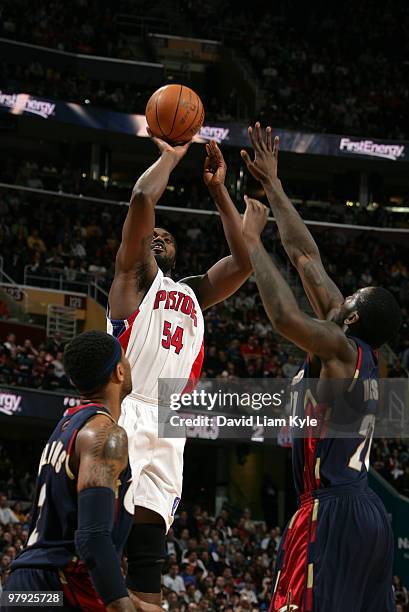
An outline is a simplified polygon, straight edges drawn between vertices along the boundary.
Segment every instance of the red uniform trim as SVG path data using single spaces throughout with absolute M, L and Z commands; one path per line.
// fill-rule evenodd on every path
M 317 488 L 318 486 L 315 477 L 315 457 L 317 446 L 319 439 L 318 437 L 312 437 L 309 430 L 308 435 L 304 440 L 304 493 L 306 493 Z M 309 401 L 305 411 L 306 416 L 315 417 L 316 415 L 319 419 L 320 415 L 315 414 L 317 406 L 314 407 L 313 403 Z
M 202 344 L 193 364 L 190 372 L 188 381 L 183 390 L 182 394 L 189 393 L 194 390 L 199 380 L 202 368 L 204 356 L 204 341 L 202 341 Z
M 310 530 L 313 505 L 313 497 L 309 494 L 305 494 L 305 503 L 303 503 L 292 520 L 291 527 L 289 525 L 283 546 L 283 560 L 279 579 L 276 591 L 270 606 L 270 612 L 276 612 L 281 609 L 286 609 L 285 606 L 288 600 L 288 595 L 291 589 L 291 599 L 290 603 L 298 606 L 299 612 L 305 612 L 310 609 L 304 606 L 307 588 L 308 556 L 308 552 L 310 541 Z
M 305 612 L 309 612 L 312 611 L 313 595 L 313 590 L 314 589 L 310 588 L 306 590 L 305 607 Z
M 129 318 L 125 320 L 128 326 L 126 330 L 121 334 L 118 336 L 118 340 L 120 343 L 125 353 L 127 349 L 130 337 L 132 330 L 133 324 L 136 318 L 140 311 L 139 307 Z
M 356 369 L 358 372 L 360 371 L 363 357 L 363 351 L 361 347 L 359 345 L 358 348 L 358 361 Z
M 61 582 L 63 587 L 64 597 L 72 607 L 82 610 L 86 610 L 90 612 L 102 612 L 106 610 L 105 606 L 99 597 L 94 587 L 87 568 L 82 562 L 72 563 L 62 572 Z
M 102 404 L 88 403 L 90 404 L 79 405 L 75 407 L 71 408 L 70 408 L 65 411 L 63 416 L 71 416 L 75 414 L 79 411 L 85 408 L 92 406 L 99 406 L 103 407 L 103 405 Z

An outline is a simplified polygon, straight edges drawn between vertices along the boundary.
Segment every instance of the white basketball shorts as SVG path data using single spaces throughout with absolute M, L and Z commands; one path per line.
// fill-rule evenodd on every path
M 119 423 L 126 431 L 128 436 L 129 458 L 132 474 L 133 500 L 134 506 L 139 506 L 150 509 L 163 517 L 167 532 L 173 522 L 175 513 L 181 498 L 183 478 L 183 457 L 185 442 L 185 438 L 164 438 L 158 437 L 158 406 L 152 403 L 146 403 L 142 400 L 129 396 L 123 401 Z

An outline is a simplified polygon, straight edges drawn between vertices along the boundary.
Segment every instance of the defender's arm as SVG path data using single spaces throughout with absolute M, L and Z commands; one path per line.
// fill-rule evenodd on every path
M 256 123 L 255 130 L 250 127 L 248 131 L 255 155 L 254 161 L 251 161 L 247 153 L 243 150 L 241 154 L 251 174 L 262 183 L 276 221 L 283 246 L 301 278 L 307 296 L 315 312 L 320 318 L 325 319 L 330 311 L 344 301 L 342 294 L 339 289 L 325 271 L 318 248 L 309 230 L 285 193 L 280 180 L 277 175 L 279 140 L 277 136 L 274 140 L 273 146 L 271 140 L 271 128 L 267 127 L 264 141 L 260 123 Z
M 109 611 L 135 612 L 135 608 L 129 596 L 121 570 L 121 563 L 112 541 L 112 533 L 115 517 L 115 492 L 119 475 L 126 466 L 128 459 L 128 446 L 126 432 L 106 416 L 98 415 L 87 423 L 79 433 L 76 442 L 76 454 L 79 464 L 77 481 L 78 503 L 78 525 L 75 534 L 75 544 L 80 557 L 88 567 L 95 589 Z
M 315 320 L 308 316 L 300 310 L 291 289 L 262 245 L 260 234 L 265 225 L 268 215 L 268 211 L 264 205 L 257 201 L 246 198 L 246 210 L 243 221 L 243 231 L 263 304 L 267 314 L 275 330 L 282 335 L 304 350 L 319 357 L 324 361 L 336 358 L 344 362 L 354 361 L 355 354 L 344 333 L 335 323 Z

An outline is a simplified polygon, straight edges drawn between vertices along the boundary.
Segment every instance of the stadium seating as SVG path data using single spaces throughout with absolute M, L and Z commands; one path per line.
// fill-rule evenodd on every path
M 272 585 L 272 578 L 277 549 L 281 535 L 279 527 L 267 528 L 264 522 L 254 521 L 248 509 L 223 509 L 218 517 L 211 516 L 203 508 L 196 506 L 190 512 L 182 511 L 177 517 L 167 537 L 167 557 L 163 580 L 164 610 L 175 612 L 236 612 L 268 610 Z M 14 502 L 11 507 L 6 495 L 0 492 L 0 588 L 9 564 L 27 540 L 30 518 L 26 503 Z M 407 612 L 408 596 L 407 590 L 402 586 L 398 577 L 394 577 L 395 595 L 396 601 L 403 605 L 403 612 Z M 0 451 L 0 475 L 6 458 Z
M 132 46 L 132 37 L 126 36 L 116 16 L 124 13 L 134 17 L 158 17 L 172 24 L 173 33 L 212 37 L 235 49 L 238 60 L 248 61 L 266 96 L 261 118 L 277 127 L 394 138 L 409 138 L 405 115 L 409 94 L 406 86 L 408 66 L 405 62 L 409 42 L 404 34 L 409 18 L 402 0 L 393 8 L 375 7 L 369 2 L 362 2 L 359 8 L 350 0 L 335 8 L 311 7 L 295 15 L 284 1 L 275 3 L 274 11 L 259 1 L 257 9 L 232 9 L 227 3 L 209 2 L 198 12 L 195 2 L 184 0 L 179 3 L 156 3 L 151 7 L 123 0 L 100 11 L 95 10 L 95 2 L 76 2 L 81 14 L 80 22 L 75 10 L 69 10 L 60 2 L 49 2 L 40 12 L 34 7 L 21 13 L 16 2 L 8 1 L 1 3 L 0 36 L 62 50 L 127 59 L 145 60 Z M 91 97 L 94 103 L 125 111 L 142 109 L 142 97 L 134 90 L 102 83 L 92 85 L 78 74 L 63 75 L 57 70 L 41 71 L 33 64 L 13 74 L 15 84 L 24 83 L 32 93 L 78 101 Z M 222 109 L 228 103 L 224 97 L 219 103 L 216 99 L 207 103 L 208 112 L 233 117 L 237 103 Z M 2 88 L 10 77 L 4 67 Z M 252 34 L 250 45 L 247 38 L 249 30 Z M 381 39 L 383 52 L 378 54 Z M 237 90 L 233 99 L 241 95 Z
M 295 14 L 293 4 L 281 0 L 269 5 L 257 0 L 247 9 L 229 2 L 210 0 L 198 10 L 194 0 L 160 0 L 149 5 L 140 1 L 122 0 L 101 7 L 97 0 L 48 0 L 41 5 L 5 0 L 0 5 L 0 38 L 25 42 L 60 51 L 138 61 L 156 61 L 155 50 L 148 44 L 148 34 L 158 27 L 178 35 L 222 40 L 225 56 L 243 67 L 254 81 L 255 118 L 241 102 L 240 87 L 221 97 L 215 72 L 203 67 L 203 79 L 197 90 L 205 101 L 206 121 L 261 121 L 278 128 L 409 140 L 408 105 L 409 12 L 403 0 L 379 4 L 369 1 L 312 6 Z M 126 207 L 88 201 L 86 197 L 128 201 L 132 181 L 143 171 L 143 138 L 136 158 L 135 175 L 100 171 L 100 180 L 91 180 L 89 151 L 80 158 L 46 140 L 37 157 L 34 135 L 24 131 L 24 117 L 8 116 L 3 129 L 18 131 L 13 153 L 5 147 L 0 153 L 0 181 L 40 191 L 36 193 L 0 187 L 0 269 L 18 283 L 70 292 L 85 291 L 90 282 L 109 292 Z M 275 561 L 282 530 L 263 508 L 265 520 L 254 520 L 248 508 L 226 506 L 213 517 L 186 493 L 168 537 L 166 565 L 163 578 L 164 610 L 171 612 L 236 612 L 268 610 Z M 345 295 L 368 284 L 382 285 L 391 290 L 401 305 L 404 326 L 391 344 L 389 378 L 407 377 L 409 368 L 409 256 L 406 235 L 345 228 L 352 224 L 380 228 L 409 228 L 408 197 L 404 186 L 395 192 L 396 165 L 387 162 L 390 182 L 372 194 L 370 208 L 346 200 L 344 186 L 329 190 L 330 181 L 289 181 L 289 194 L 306 220 L 345 224 L 343 228 L 313 226 L 325 266 Z M 274 334 L 264 312 L 253 278 L 232 297 L 205 313 L 205 339 L 204 378 L 291 378 L 297 371 L 299 354 Z M 147 99 L 155 87 L 101 78 L 87 76 L 75 63 L 64 68 L 56 62 L 21 61 L 8 55 L 0 61 L 0 90 L 30 94 L 130 113 L 143 113 Z M 24 454 L 19 444 L 6 439 L 0 441 L 0 592 L 10 563 L 27 541 L 35 480 L 33 467 L 40 455 L 39 440 L 24 441 Z M 63 342 L 56 336 L 41 342 L 0 331 L 0 387 L 18 387 L 74 394 L 62 363 Z M 178 244 L 177 278 L 202 272 L 228 252 L 218 218 L 211 216 L 160 211 L 156 220 L 175 234 Z M 402 495 L 409 497 L 409 443 L 401 438 L 373 439 L 370 464 Z M 175 178 L 160 204 L 204 211 L 215 210 L 198 172 Z M 308 307 L 296 276 L 287 262 L 274 227 L 271 223 L 265 233 L 265 244 L 274 255 L 304 308 Z M 398 576 L 393 577 L 397 612 L 409 612 L 409 593 Z M 226 146 L 226 157 L 238 177 L 239 152 Z M 0 300 L 0 320 L 15 321 L 10 304 Z M 356 184 L 350 188 L 357 196 L 360 159 L 350 160 Z M 332 166 L 346 160 L 329 160 L 326 177 L 336 176 Z M 403 208 L 398 215 L 385 208 L 394 204 Z M 60 197 L 41 193 L 42 189 L 60 192 Z M 64 198 L 62 194 L 81 194 L 82 199 Z M 91 137 L 86 136 L 80 141 L 91 149 Z M 106 156 L 118 154 L 117 142 Z M 291 172 L 292 155 L 284 154 Z M 310 164 L 316 172 L 320 157 Z M 162 73 L 172 81 L 172 70 Z M 376 168 L 373 159 L 367 167 Z M 58 149 L 58 159 L 51 154 Z

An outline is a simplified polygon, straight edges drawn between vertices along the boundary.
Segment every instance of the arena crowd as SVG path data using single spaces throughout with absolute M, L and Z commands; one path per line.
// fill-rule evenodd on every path
M 169 612 L 236 612 L 268 610 L 271 594 L 274 565 L 281 534 L 280 527 L 267 528 L 265 522 L 253 520 L 249 508 L 234 512 L 224 507 L 218 516 L 212 516 L 201 507 L 194 507 L 191 511 L 181 510 L 167 536 L 167 556 L 163 579 L 163 609 Z M 11 505 L 5 493 L 0 493 L 0 592 L 10 563 L 26 542 L 30 525 L 30 509 L 28 503 L 16 502 Z M 408 612 L 409 599 L 407 590 L 401 583 L 399 576 L 394 576 L 395 597 L 399 612 Z M 0 470 L 3 458 L 0 449 Z
M 296 12 L 290 3 L 280 0 L 268 8 L 259 0 L 246 9 L 222 0 L 209 0 L 198 13 L 194 0 L 164 0 L 149 4 L 124 0 L 103 7 L 95 0 L 47 0 L 40 6 L 16 0 L 4 0 L 0 7 L 0 36 L 64 51 L 132 60 L 155 59 L 143 40 L 143 19 L 151 19 L 153 30 L 166 22 L 183 34 L 208 37 L 208 32 L 235 53 L 235 61 L 245 64 L 255 78 L 266 102 L 260 116 L 263 122 L 290 129 L 398 139 L 409 138 L 408 97 L 409 14 L 403 0 L 388 0 L 379 6 L 371 0 L 358 4 L 349 0 L 329 9 L 321 5 Z M 213 517 L 205 508 L 184 504 L 168 536 L 166 565 L 163 577 L 164 609 L 170 612 L 251 612 L 268 609 L 276 554 L 281 535 L 281 527 L 253 519 L 250 510 L 226 507 Z M 17 282 L 81 292 L 92 281 L 108 292 L 125 212 L 124 208 L 37 196 L 1 189 L 0 194 L 0 250 L 3 269 Z M 293 377 L 298 368 L 298 355 L 274 335 L 262 307 L 253 279 L 225 303 L 211 309 L 205 314 L 206 346 L 203 377 L 239 378 Z M 409 279 L 407 242 L 374 233 L 328 229 L 315 234 L 328 270 L 346 296 L 363 285 L 378 284 L 390 288 L 401 305 L 404 324 L 398 338 L 391 344 L 398 358 L 389 368 L 389 377 L 405 377 L 409 368 Z M 151 90 L 106 80 L 91 80 L 73 69 L 62 70 L 33 61 L 20 65 L 0 62 L 0 90 L 18 91 L 126 112 L 142 112 Z M 23 454 L 9 442 L 0 442 L 0 593 L 11 561 L 27 542 L 34 488 L 33 457 L 38 458 L 38 449 L 28 443 Z M 19 343 L 13 333 L 0 335 L 0 386 L 25 387 L 49 391 L 73 391 L 63 367 L 64 343 L 59 335 L 36 345 L 29 337 Z M 130 189 L 93 181 L 76 165 L 48 161 L 14 160 L 9 155 L 0 169 L 0 180 L 29 187 L 94 196 L 127 199 Z M 174 233 L 180 246 L 177 278 L 204 271 L 227 251 L 218 219 L 161 215 L 157 219 Z M 298 207 L 305 218 L 386 227 L 408 227 L 408 215 L 391 215 L 381 206 L 372 211 L 346 206 L 341 197 L 332 193 L 290 193 L 301 200 L 322 199 L 332 205 L 325 208 Z M 371 465 L 403 495 L 409 496 L 409 446 L 404 439 L 374 439 Z M 216 87 L 213 95 L 204 97 L 208 120 L 253 120 L 242 115 L 239 92 L 232 88 L 229 95 L 220 97 Z M 166 193 L 166 203 L 207 210 L 214 206 L 195 180 L 187 178 L 172 192 Z M 295 274 L 289 271 L 274 228 L 270 225 L 265 234 L 266 242 L 295 287 Z M 393 578 L 397 612 L 409 612 L 409 593 L 397 575 Z M 134 32 L 124 32 L 120 14 L 139 18 Z M 0 299 L 0 318 L 12 320 L 13 314 Z
M 92 179 L 88 172 L 68 161 L 65 154 L 65 161 L 29 159 L 22 160 L 9 155 L 2 155 L 0 150 L 0 182 L 26 187 L 62 192 L 68 194 L 78 194 L 116 201 L 127 201 L 138 172 L 142 173 L 143 168 L 136 168 L 134 175 L 121 181 L 115 180 L 115 173 L 108 177 L 106 182 Z M 345 199 L 345 192 L 339 187 L 320 186 L 312 182 L 301 187 L 293 180 L 288 181 L 284 180 L 287 193 L 305 220 L 367 226 L 409 229 L 409 214 L 404 212 L 397 214 L 386 209 L 390 203 L 387 195 L 381 196 L 375 206 L 367 208 Z M 191 209 L 214 210 L 214 205 L 202 183 L 200 174 L 193 176 L 185 174 L 171 180 L 172 189 L 167 191 L 160 203 L 164 205 L 171 205 Z M 239 160 L 238 152 L 225 147 L 224 152 L 227 160 L 234 164 L 232 156 L 236 155 L 235 163 Z M 402 199 L 402 207 L 407 206 L 409 199 Z M 242 206 L 239 196 L 237 203 L 238 207 Z M 251 184 L 245 188 L 251 191 Z
M 271 589 L 271 580 L 280 531 L 278 526 L 268 527 L 262 522 L 253 521 L 248 511 L 222 511 L 220 516 L 212 517 L 204 509 L 196 508 L 180 514 L 168 539 L 168 555 L 164 578 L 164 608 L 170 612 L 267 610 Z M 54 270 L 65 270 L 65 281 L 75 283 L 79 270 L 88 275 L 91 266 L 98 266 L 99 282 L 109 287 L 123 216 L 114 214 L 112 208 L 85 204 L 60 203 L 56 208 L 46 200 L 29 198 L 8 193 L 0 199 L 2 224 L 0 230 L 0 251 L 12 253 L 12 257 L 3 264 L 21 282 L 26 264 L 32 272 L 46 275 L 48 287 Z M 274 336 L 262 310 L 254 283 L 250 282 L 224 304 L 206 312 L 206 351 L 203 373 L 209 377 L 291 377 L 297 369 L 298 359 Z M 376 282 L 386 284 L 403 304 L 407 303 L 408 273 L 405 264 L 406 245 L 384 242 L 371 235 L 348 239 L 345 234 L 328 231 L 317 237 L 329 269 L 347 295 L 357 287 Z M 0 516 L 0 570 L 3 580 L 10 561 L 26 542 L 33 486 L 32 468 L 16 464 L 11 449 L 1 448 L 0 454 Z M 61 361 L 63 345 L 59 337 L 37 347 L 28 339 L 19 346 L 11 335 L 0 339 L 0 384 L 37 387 L 46 390 L 58 390 L 68 385 Z M 205 269 L 225 252 L 218 221 L 195 222 L 193 227 L 184 220 L 173 228 L 183 247 L 178 266 L 178 277 Z M 372 453 L 374 465 L 402 494 L 408 494 L 409 448 L 403 440 L 375 440 Z M 403 307 L 405 322 L 400 338 L 395 347 L 407 368 L 409 343 L 407 310 Z M 408 612 L 408 593 L 395 576 L 397 611 Z M 266 242 L 284 262 L 275 232 L 270 228 L 266 233 Z M 397 362 L 390 375 L 405 376 L 403 365 Z M 7 498 L 13 500 L 10 511 Z
M 113 275 L 115 258 L 126 208 L 75 200 L 71 201 L 56 199 L 6 190 L 0 190 L 0 253 L 9 253 L 3 262 L 4 270 L 18 283 L 30 280 L 27 284 L 84 291 L 91 279 L 108 292 Z M 324 261 L 331 275 L 346 295 L 361 287 L 373 284 L 389 287 L 401 304 L 404 324 L 393 346 L 403 362 L 395 368 L 409 368 L 409 330 L 407 305 L 409 296 L 408 248 L 405 241 L 369 232 L 348 233 L 330 228 L 315 233 Z M 224 304 L 209 310 L 206 315 L 207 347 L 217 344 L 223 336 L 223 350 L 230 349 L 229 343 L 246 343 L 249 337 L 256 336 L 260 348 L 252 352 L 258 357 L 262 356 L 263 345 L 273 344 L 270 326 L 266 319 L 254 283 L 250 282 Z M 205 218 L 174 214 L 159 213 L 157 223 L 170 229 L 181 247 L 176 270 L 178 278 L 205 271 L 218 259 L 226 254 L 226 245 L 219 220 L 213 217 Z M 274 253 L 285 271 L 288 262 L 281 249 L 274 225 L 270 224 L 265 232 L 265 243 L 270 251 Z M 238 367 L 237 373 L 243 372 L 243 367 L 236 360 Z M 35 181 L 38 176 L 35 170 L 31 178 Z
M 150 52 L 142 43 L 144 33 L 136 27 L 134 32 L 125 31 L 121 24 L 121 15 L 140 19 L 160 19 L 145 26 L 150 31 L 169 26 L 174 34 L 209 38 L 209 33 L 235 52 L 237 61 L 247 63 L 265 94 L 265 104 L 261 119 L 276 126 L 298 130 L 349 134 L 361 136 L 400 139 L 409 138 L 407 112 L 409 93 L 407 56 L 409 51 L 407 32 L 409 17 L 403 0 L 376 5 L 372 0 L 366 0 L 358 6 L 351 0 L 336 6 L 317 5 L 295 11 L 284 0 L 268 5 L 260 0 L 250 7 L 237 7 L 228 2 L 211 0 L 198 13 L 196 3 L 191 0 L 155 3 L 150 5 L 122 0 L 100 11 L 95 0 L 77 0 L 67 8 L 62 0 L 49 0 L 38 7 L 20 9 L 20 2 L 5 0 L 0 8 L 0 36 L 61 50 L 126 59 L 147 60 Z M 90 99 L 91 103 L 125 111 L 141 112 L 144 108 L 143 97 L 131 87 L 104 82 L 94 83 L 75 73 L 65 74 L 55 69 L 46 70 L 32 63 L 19 70 L 4 68 L 3 81 L 0 86 L 25 86 L 30 93 L 80 102 Z M 235 120 L 242 105 L 238 104 L 240 91 L 233 90 L 228 95 L 205 98 L 208 116 Z M 253 120 L 249 115 L 240 120 Z M 249 44 L 248 31 L 253 33 Z
M 396 2 L 388 1 L 381 6 L 370 0 L 366 0 L 358 5 L 350 0 L 336 6 L 332 4 L 296 7 L 282 0 L 271 5 L 259 0 L 247 6 L 232 5 L 228 0 L 222 1 L 210 0 L 199 13 L 193 0 L 182 0 L 182 6 L 189 16 L 194 32 L 201 36 L 212 31 L 229 46 L 233 47 L 238 55 L 251 66 L 258 78 L 259 86 L 267 93 L 262 122 L 297 130 L 338 133 L 385 138 L 408 139 L 407 104 L 409 95 L 407 58 L 409 50 L 407 33 L 409 14 L 404 0 Z

